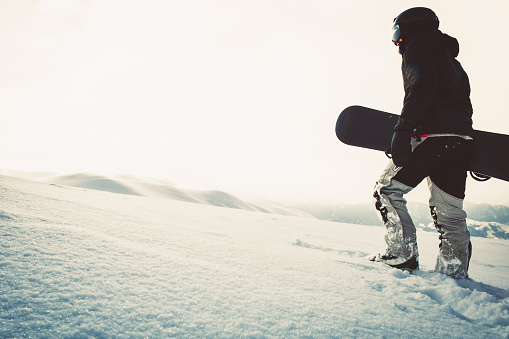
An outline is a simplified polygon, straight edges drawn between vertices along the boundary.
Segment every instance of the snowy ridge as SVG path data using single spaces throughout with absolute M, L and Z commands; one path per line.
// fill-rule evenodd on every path
M 509 239 L 509 225 L 502 224 L 495 222 L 480 222 L 472 220 L 467 219 L 468 228 L 472 236 L 483 237 L 487 238 L 500 239 Z
M 216 190 L 196 190 L 180 188 L 173 183 L 148 179 L 144 179 L 126 175 L 115 177 L 108 177 L 100 175 L 87 173 L 76 173 L 78 174 L 50 176 L 40 179 L 40 181 L 61 185 L 105 191 L 114 193 L 149 197 L 162 198 L 195 203 L 260 212 L 312 217 L 310 214 L 296 209 L 289 208 L 267 203 L 252 203 L 246 202 L 228 193 Z
M 474 254 L 469 272 L 473 280 L 458 281 L 432 272 L 438 244 L 435 235 L 423 231 L 418 234 L 422 270 L 412 275 L 365 259 L 367 255 L 379 250 L 383 244 L 383 228 L 336 223 L 307 218 L 269 214 L 164 199 L 118 194 L 4 177 L 0 177 L 0 268 L 2 272 L 0 280 L 0 337 L 102 338 L 175 337 L 255 337 L 259 338 L 306 337 L 431 337 L 486 338 L 509 337 L 509 273 L 507 240 L 473 238 Z
M 495 206 L 487 204 L 466 204 L 466 208 L 468 212 L 469 217 L 474 220 L 488 222 L 497 222 L 497 223 L 509 225 L 509 206 L 499 205 Z

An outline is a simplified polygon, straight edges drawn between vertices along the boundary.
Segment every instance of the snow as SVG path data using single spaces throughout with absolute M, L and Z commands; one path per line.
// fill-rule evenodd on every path
M 252 203 L 246 202 L 228 193 L 215 190 L 203 190 L 183 188 L 174 183 L 145 178 L 138 178 L 133 176 L 121 175 L 113 177 L 107 177 L 99 175 L 87 173 L 79 173 L 67 175 L 58 175 L 39 178 L 40 181 L 68 186 L 86 188 L 111 192 L 115 193 L 162 198 L 218 206 L 248 210 L 289 215 L 294 215 L 312 217 L 310 214 L 299 210 L 280 206 L 271 203 L 261 202 Z
M 499 223 L 495 222 L 480 222 L 472 220 L 467 219 L 468 228 L 472 236 L 477 236 L 489 238 L 509 239 L 509 225 Z
M 125 195 L 0 176 L 0 338 L 112 338 L 217 337 L 227 338 L 336 337 L 494 337 L 509 337 L 509 266 L 507 262 L 509 241 L 496 239 L 472 238 L 474 249 L 470 272 L 472 280 L 455 280 L 433 272 L 438 240 L 435 234 L 419 231 L 418 236 L 421 255 L 421 271 L 410 274 L 367 260 L 367 256 L 383 248 L 383 228 L 322 221 L 310 218 L 247 211 L 152 197 Z

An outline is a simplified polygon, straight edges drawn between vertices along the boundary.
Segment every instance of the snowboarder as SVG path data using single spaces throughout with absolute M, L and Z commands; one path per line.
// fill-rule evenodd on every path
M 393 157 L 376 184 L 374 195 L 375 205 L 381 216 L 386 228 L 385 240 L 387 247 L 385 253 L 379 254 L 372 259 L 400 269 L 419 269 L 419 258 L 415 227 L 406 207 L 406 201 L 403 196 L 417 186 L 426 177 L 430 192 L 429 204 L 434 224 L 440 235 L 439 253 L 434 271 L 456 278 L 466 278 L 471 254 L 471 245 L 463 204 L 468 163 L 472 148 L 472 109 L 468 76 L 456 58 L 459 52 L 459 45 L 456 39 L 439 31 L 439 19 L 431 9 L 418 7 L 406 10 L 394 19 L 392 41 L 397 46 L 402 57 L 402 71 L 405 94 L 402 111 L 394 131 L 390 153 Z

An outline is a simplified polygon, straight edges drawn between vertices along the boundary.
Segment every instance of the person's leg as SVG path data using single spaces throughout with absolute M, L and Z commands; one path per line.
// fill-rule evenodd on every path
M 471 253 L 470 235 L 466 223 L 466 214 L 463 208 L 463 201 L 465 194 L 465 187 L 468 161 L 471 153 L 472 142 L 456 138 L 442 138 L 441 143 L 441 156 L 443 160 L 440 166 L 434 169 L 427 180 L 430 191 L 430 199 L 429 203 L 434 224 L 440 234 L 439 254 L 437 260 L 435 271 L 456 278 L 463 278 L 468 277 L 468 269 Z
M 470 235 L 466 223 L 466 214 L 463 209 L 463 200 L 453 196 L 440 189 L 431 178 L 428 181 L 431 195 L 430 200 L 430 207 L 435 226 L 440 235 L 439 253 L 435 269 L 436 272 L 448 275 L 455 278 L 464 278 L 468 276 L 467 272 L 468 268 L 471 248 L 469 251 Z
M 374 259 L 378 261 L 383 261 L 392 266 L 401 265 L 413 257 L 418 257 L 418 252 L 415 227 L 406 207 L 406 201 L 403 196 L 414 188 L 404 184 L 393 179 L 402 168 L 397 168 L 391 160 L 381 176 L 375 187 L 374 197 L 375 207 L 379 212 L 386 229 L 385 237 L 386 247 L 386 252 Z
M 433 166 L 432 158 L 433 153 L 429 148 L 425 139 L 419 140 L 413 138 L 411 142 L 413 150 L 411 162 L 403 167 L 396 167 L 392 160 L 391 160 L 378 181 L 375 186 L 374 198 L 376 208 L 379 212 L 386 229 L 385 239 L 386 245 L 386 253 L 378 256 L 373 260 L 382 261 L 392 266 L 399 267 L 402 263 L 404 267 L 406 260 L 415 261 L 412 268 L 418 268 L 418 249 L 416 235 L 416 229 L 408 212 L 404 195 L 408 193 L 420 183 L 424 178 L 428 176 Z

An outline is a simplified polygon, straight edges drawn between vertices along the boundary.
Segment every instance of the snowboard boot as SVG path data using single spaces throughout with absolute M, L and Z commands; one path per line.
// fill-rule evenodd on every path
M 415 255 L 407 259 L 385 254 L 379 254 L 369 259 L 370 261 L 381 262 L 385 264 L 394 268 L 406 271 L 411 271 L 420 269 L 419 268 L 418 255 Z

